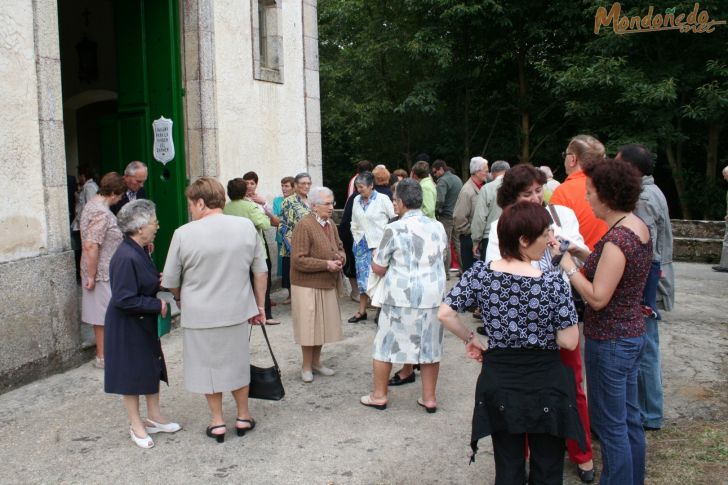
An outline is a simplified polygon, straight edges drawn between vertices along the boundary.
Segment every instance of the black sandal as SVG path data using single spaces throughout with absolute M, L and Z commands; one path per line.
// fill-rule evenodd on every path
M 357 312 L 355 315 L 348 319 L 348 323 L 356 323 L 358 322 L 367 320 L 368 317 L 366 312 L 362 314 L 362 313 Z
M 225 438 L 226 433 L 218 434 L 214 434 L 213 435 L 212 430 L 221 428 L 225 428 L 226 424 L 222 424 L 220 425 L 212 426 L 208 426 L 206 430 L 206 434 L 207 436 L 215 439 L 219 443 L 223 443 Z
M 238 436 L 243 436 L 247 433 L 245 432 L 251 431 L 255 428 L 256 424 L 255 420 L 253 418 L 249 419 L 245 419 L 237 418 L 235 423 L 239 422 L 244 423 L 249 423 L 251 427 L 243 428 L 238 428 L 236 423 L 236 431 Z

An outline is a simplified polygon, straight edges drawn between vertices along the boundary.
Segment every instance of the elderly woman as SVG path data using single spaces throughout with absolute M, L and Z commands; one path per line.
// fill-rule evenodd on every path
M 600 484 L 639 484 L 644 482 L 645 460 L 645 441 L 638 399 L 637 376 L 644 344 L 645 324 L 642 309 L 642 294 L 651 267 L 652 247 L 648 226 L 633 213 L 641 191 L 641 177 L 633 166 L 621 160 L 606 160 L 585 167 L 587 200 L 596 216 L 607 224 L 609 229 L 586 259 L 583 275 L 569 251 L 564 254 L 560 264 L 574 287 L 587 303 L 584 320 L 586 374 L 589 393 L 589 407 L 592 426 L 600 437 L 603 466 Z M 574 248 L 572 252 L 584 258 L 588 253 Z
M 560 348 L 560 355 L 563 363 L 572 369 L 575 379 L 578 411 L 586 434 L 586 448 L 581 450 L 575 440 L 567 440 L 567 448 L 570 460 L 576 465 L 578 475 L 583 482 L 588 483 L 594 481 L 594 468 L 590 432 L 589 414 L 583 384 L 583 368 L 580 348 L 578 344 L 574 350 Z M 546 184 L 546 174 L 530 165 L 521 164 L 508 171 L 503 177 L 503 182 L 497 193 L 497 204 L 503 209 L 518 202 L 529 201 L 544 206 L 544 184 Z M 557 239 L 569 242 L 570 247 L 583 253 L 589 251 L 579 230 L 579 224 L 575 214 L 570 208 L 558 205 L 546 205 L 552 222 L 550 227 Z M 491 225 L 486 253 L 486 262 L 501 259 L 496 221 Z M 569 280 L 553 262 L 551 251 L 545 251 L 539 260 L 533 263 L 543 272 L 554 272 L 561 275 L 567 285 Z M 484 331 L 481 326 L 477 332 Z
M 93 326 L 96 340 L 96 355 L 94 365 L 99 368 L 104 368 L 104 321 L 111 293 L 109 281 L 109 262 L 123 238 L 117 224 L 117 220 L 109 207 L 119 201 L 126 190 L 126 185 L 122 176 L 115 172 L 109 172 L 101 180 L 98 193 L 87 201 L 82 211 L 79 225 L 82 247 L 80 270 L 82 285 L 82 301 L 81 320 Z
M 450 291 L 440 308 L 438 315 L 444 326 L 466 342 L 468 352 L 483 364 L 476 388 L 471 445 L 475 454 L 478 439 L 491 435 L 495 462 L 495 484 L 525 483 L 525 452 L 526 434 L 531 453 L 529 483 L 563 483 L 565 437 L 578 440 L 584 447 L 584 434 L 575 404 L 575 383 L 573 373 L 561 363 L 558 348 L 575 349 L 580 337 L 569 286 L 558 273 L 542 271 L 530 263 L 539 260 L 554 241 L 550 227 L 551 219 L 547 211 L 539 204 L 523 201 L 506 207 L 497 224 L 501 259 L 487 263 L 476 262 Z M 462 312 L 477 304 L 485 317 L 483 321 L 489 349 L 478 356 L 475 336 L 460 324 L 457 312 Z
M 248 396 L 250 377 L 249 338 L 249 324 L 261 324 L 266 319 L 263 306 L 267 276 L 265 253 L 253 223 L 246 218 L 224 215 L 225 190 L 218 181 L 210 177 L 202 177 L 191 184 L 185 192 L 192 221 L 178 228 L 173 235 L 165 265 L 162 283 L 180 302 L 182 310 L 184 377 L 186 388 L 192 392 L 205 394 L 211 414 L 211 422 L 206 431 L 207 436 L 216 439 L 218 443 L 224 442 L 226 429 L 222 411 L 222 392 L 231 391 L 237 406 L 236 430 L 239 437 L 256 427 L 248 408 Z M 250 274 L 251 270 L 254 275 L 252 289 Z
M 395 214 L 392 203 L 388 197 L 374 190 L 374 178 L 371 172 L 362 172 L 355 180 L 355 186 L 359 193 L 353 203 L 351 226 L 351 230 L 353 238 L 353 251 L 356 263 L 357 284 L 360 296 L 359 303 L 359 310 L 355 315 L 348 319 L 349 324 L 367 320 L 366 310 L 368 301 L 367 289 L 372 257 L 372 252 L 376 250 L 382 238 L 385 227 Z
M 299 221 L 293 234 L 291 264 L 292 311 L 294 326 L 294 339 L 302 348 L 302 380 L 307 383 L 312 382 L 314 373 L 326 376 L 334 375 L 335 371 L 322 365 L 320 360 L 322 345 L 342 340 L 341 317 L 337 296 L 337 281 L 345 259 L 345 253 L 335 225 L 331 219 L 335 204 L 332 191 L 325 187 L 318 187 L 311 190 L 310 200 L 312 212 L 305 216 Z
M 282 303 L 287 304 L 291 304 L 290 291 L 291 287 L 290 278 L 290 268 L 291 262 L 290 257 L 292 250 L 291 244 L 293 232 L 298 221 L 310 212 L 310 206 L 308 200 L 308 194 L 311 187 L 311 177 L 307 172 L 298 173 L 294 178 L 294 193 L 283 200 L 281 207 L 281 211 L 279 227 L 279 232 L 282 236 L 283 244 L 281 251 L 283 272 L 281 286 L 289 290 L 289 298 Z
M 398 183 L 395 195 L 396 209 L 400 219 L 386 226 L 372 264 L 372 269 L 378 276 L 383 277 L 384 291 L 378 329 L 373 346 L 373 392 L 362 397 L 359 401 L 364 405 L 384 410 L 388 402 L 388 381 L 393 363 L 406 364 L 419 364 L 422 381 L 422 396 L 416 401 L 430 413 L 436 411 L 437 405 L 435 392 L 442 351 L 443 332 L 435 314 L 443 296 L 445 287 L 444 253 L 447 249 L 447 238 L 442 224 L 427 217 L 422 212 L 422 190 L 417 180 L 405 179 Z
M 104 388 L 105 392 L 123 395 L 123 401 L 131 424 L 129 432 L 133 443 L 142 448 L 151 448 L 155 443 L 149 435 L 160 432 L 172 433 L 181 429 L 179 424 L 166 421 L 161 412 L 159 394 L 160 380 L 168 382 L 166 368 L 160 340 L 157 334 L 157 315 L 165 316 L 168 311 L 166 302 L 156 297 L 160 284 L 160 275 L 144 248 L 153 242 L 159 226 L 153 201 L 139 199 L 126 204 L 118 214 L 118 224 L 125 237 L 110 261 L 111 298 L 106 315 L 105 324 L 106 329 L 105 338 L 106 358 Z M 139 411 L 139 395 L 146 395 L 147 417 L 146 423 L 141 419 Z

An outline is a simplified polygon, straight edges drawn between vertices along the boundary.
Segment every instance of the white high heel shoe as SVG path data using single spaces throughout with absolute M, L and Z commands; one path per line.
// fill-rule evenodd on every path
M 163 432 L 164 433 L 173 433 L 179 431 L 182 427 L 177 423 L 172 422 L 164 424 L 158 423 L 147 418 L 146 421 L 152 426 L 145 426 L 147 433 L 152 434 Z
M 135 444 L 141 448 L 146 449 L 152 448 L 155 445 L 152 439 L 148 434 L 146 437 L 142 438 L 137 437 L 134 432 L 132 427 L 130 425 L 129 432 L 132 440 Z

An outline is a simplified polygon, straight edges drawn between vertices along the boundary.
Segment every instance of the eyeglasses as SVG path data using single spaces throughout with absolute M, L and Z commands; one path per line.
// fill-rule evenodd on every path
M 566 151 L 562 151 L 561 156 L 562 154 L 562 158 L 566 158 L 567 155 L 573 155 L 573 153 Z
M 331 201 L 331 202 L 318 203 L 317 205 L 326 206 L 334 207 L 336 206 L 336 202 L 335 201 Z

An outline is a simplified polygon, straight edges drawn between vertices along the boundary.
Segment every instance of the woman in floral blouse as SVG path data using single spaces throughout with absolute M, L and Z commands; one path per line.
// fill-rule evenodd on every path
M 310 206 L 308 200 L 308 194 L 311 187 L 311 177 L 307 172 L 298 173 L 294 178 L 294 193 L 283 200 L 281 207 L 279 226 L 279 232 L 282 237 L 282 244 L 280 252 L 282 259 L 282 264 L 283 272 L 281 286 L 289 290 L 289 298 L 282 303 L 290 305 L 290 258 L 292 250 L 291 246 L 294 228 L 298 221 L 310 212 Z
M 555 243 L 550 227 L 551 220 L 546 209 L 535 202 L 522 201 L 505 208 L 497 227 L 502 259 L 488 263 L 476 262 L 450 291 L 440 308 L 438 315 L 443 325 L 466 342 L 468 353 L 483 364 L 476 388 L 471 445 L 475 453 L 480 438 L 490 435 L 493 445 L 497 484 L 525 483 L 525 440 L 528 435 L 530 479 L 533 483 L 562 483 L 565 445 L 565 437 L 576 439 L 584 449 L 584 433 L 576 407 L 574 375 L 560 360 L 559 348 L 574 349 L 580 337 L 569 285 L 556 273 L 542 271 L 530 263 L 540 259 L 547 248 Z M 480 355 L 477 351 L 477 338 L 460 323 L 457 313 L 477 305 L 482 309 L 485 332 L 488 339 L 488 350 Z
M 104 326 L 105 316 L 111 295 L 109 268 L 111 258 L 123 239 L 123 235 L 117 224 L 117 219 L 110 210 L 110 206 L 118 202 L 126 190 L 126 185 L 122 176 L 115 172 L 110 172 L 102 177 L 98 193 L 85 204 L 80 219 L 80 231 L 82 246 L 80 269 L 83 290 L 81 320 L 93 326 L 96 339 L 96 357 L 94 365 L 99 368 L 104 368 Z

